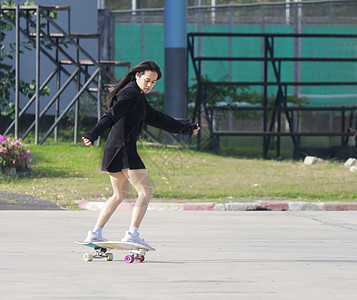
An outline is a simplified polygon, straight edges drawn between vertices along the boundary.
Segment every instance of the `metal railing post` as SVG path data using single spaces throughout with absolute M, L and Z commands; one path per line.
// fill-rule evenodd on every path
M 15 14 L 16 22 L 15 20 L 16 26 L 16 30 L 15 28 L 16 34 L 16 49 L 15 70 L 15 124 L 14 135 L 16 139 L 18 138 L 19 134 L 19 90 L 20 62 L 20 31 L 19 29 L 20 25 L 19 18 L 19 5 L 16 6 Z
M 40 99 L 40 8 L 38 5 L 36 8 L 36 85 L 35 112 L 35 144 L 37 145 L 39 142 L 39 121 Z

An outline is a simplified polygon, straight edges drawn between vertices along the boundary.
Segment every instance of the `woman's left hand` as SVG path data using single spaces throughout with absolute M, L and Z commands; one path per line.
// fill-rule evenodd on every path
M 193 134 L 196 135 L 199 133 L 200 129 L 199 123 L 198 125 L 197 123 L 197 128 L 193 130 Z

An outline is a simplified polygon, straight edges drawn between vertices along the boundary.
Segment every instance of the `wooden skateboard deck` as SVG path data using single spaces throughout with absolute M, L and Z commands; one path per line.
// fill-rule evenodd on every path
M 124 258 L 127 263 L 132 263 L 134 260 L 138 262 L 143 262 L 145 259 L 146 252 L 151 251 L 157 251 L 153 248 L 138 244 L 128 242 L 116 241 L 94 242 L 84 242 L 76 241 L 76 243 L 90 247 L 94 248 L 95 252 L 94 254 L 86 253 L 83 256 L 84 261 L 87 262 L 91 261 L 95 258 L 103 258 L 107 261 L 113 261 L 113 253 L 107 253 L 107 249 L 116 250 L 127 250 L 131 253 Z

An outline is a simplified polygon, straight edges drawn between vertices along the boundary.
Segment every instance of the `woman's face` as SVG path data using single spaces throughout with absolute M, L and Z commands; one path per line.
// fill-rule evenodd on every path
M 140 75 L 138 71 L 138 73 L 136 73 L 136 82 L 140 89 L 142 93 L 148 94 L 154 86 L 156 82 L 158 76 L 157 72 L 147 70 L 143 75 Z

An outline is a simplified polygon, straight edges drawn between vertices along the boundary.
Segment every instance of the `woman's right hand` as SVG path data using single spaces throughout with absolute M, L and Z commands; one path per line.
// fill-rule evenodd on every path
M 88 146 L 93 147 L 93 146 L 92 142 L 88 139 L 84 137 L 82 137 L 82 139 L 85 145 Z

